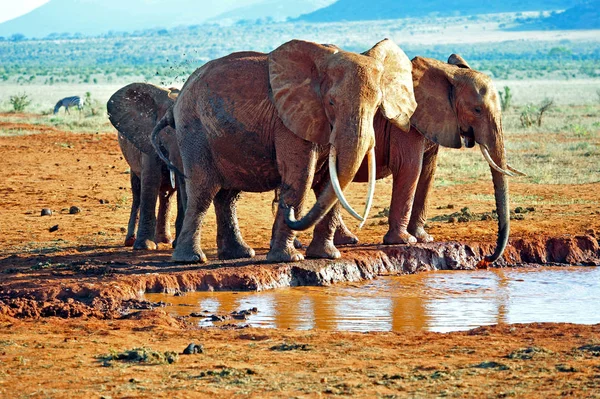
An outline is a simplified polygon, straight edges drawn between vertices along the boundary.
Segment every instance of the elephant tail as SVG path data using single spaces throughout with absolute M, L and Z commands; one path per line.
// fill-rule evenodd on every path
M 185 176 L 165 155 L 162 150 L 158 141 L 158 135 L 165 127 L 169 126 L 175 129 L 175 123 L 173 115 L 173 109 L 171 105 L 163 117 L 158 121 L 153 130 L 151 136 L 151 142 L 157 154 L 160 158 L 167 166 L 171 171 L 176 173 L 179 177 L 185 178 Z

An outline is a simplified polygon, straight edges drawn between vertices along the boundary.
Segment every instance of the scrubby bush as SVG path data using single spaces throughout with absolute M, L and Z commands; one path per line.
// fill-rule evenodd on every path
M 28 95 L 24 93 L 20 93 L 22 94 L 18 94 L 11 96 L 10 96 L 9 100 L 12 105 L 15 112 L 21 112 L 25 110 L 25 108 L 31 104 L 31 100 L 28 99 Z
M 503 93 L 502 91 L 499 92 L 501 103 L 501 105 L 502 111 L 506 111 L 510 108 L 512 100 L 512 94 L 509 87 L 508 86 L 504 86 L 503 91 L 504 89 Z

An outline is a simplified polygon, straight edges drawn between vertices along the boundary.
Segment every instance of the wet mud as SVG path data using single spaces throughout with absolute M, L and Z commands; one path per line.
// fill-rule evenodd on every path
M 125 259 L 105 261 L 100 258 L 83 260 L 86 256 L 73 256 L 53 257 L 44 262 L 14 254 L 0 261 L 0 313 L 15 317 L 77 317 L 90 315 L 105 318 L 116 317 L 125 310 L 150 307 L 143 299 L 143 294 L 160 292 L 171 293 L 195 291 L 258 291 L 291 286 L 326 286 L 337 283 L 367 280 L 380 276 L 408 274 L 438 270 L 474 270 L 479 260 L 493 249 L 493 244 L 464 244 L 451 242 L 426 244 L 389 246 L 360 245 L 342 248 L 342 258 L 335 260 L 321 260 L 309 259 L 302 262 L 267 264 L 264 253 L 251 260 L 215 261 L 200 265 L 182 265 L 163 260 L 147 259 L 124 253 Z M 538 265 L 600 265 L 600 250 L 597 238 L 593 235 L 583 235 L 530 239 L 517 239 L 510 243 L 503 258 L 497 262 L 496 267 L 534 267 Z

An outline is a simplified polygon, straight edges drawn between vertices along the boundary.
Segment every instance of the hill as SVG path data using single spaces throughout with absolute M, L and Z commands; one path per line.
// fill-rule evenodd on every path
M 287 2 L 280 0 L 265 0 L 259 3 L 236 8 L 209 19 L 208 22 L 213 22 L 225 25 L 242 21 L 247 21 L 251 22 L 260 21 L 272 21 L 279 22 L 291 18 L 295 18 L 303 14 L 309 13 L 332 4 L 336 0 L 308 0 Z
M 403 18 L 407 17 L 468 15 L 488 13 L 566 9 L 580 2 L 576 0 L 533 0 L 529 1 L 515 0 L 506 0 L 502 2 L 491 0 L 434 0 L 419 2 L 400 0 L 371 0 L 367 2 L 363 0 L 339 0 L 332 5 L 301 16 L 297 19 L 312 22 L 325 22 L 371 20 Z
M 513 29 L 516 30 L 559 30 L 582 29 L 600 29 L 600 0 L 593 0 L 575 6 L 568 9 L 563 12 L 552 13 L 549 17 L 523 20 L 521 24 Z
M 226 17 L 228 12 L 233 10 L 232 19 L 258 18 L 262 15 L 284 19 L 290 16 L 296 16 L 329 4 L 333 0 L 308 0 L 300 2 L 293 0 L 223 0 L 211 2 L 207 1 L 199 2 L 194 0 L 52 0 L 38 8 L 22 16 L 0 24 L 0 36 L 9 36 L 19 33 L 29 37 L 45 37 L 50 34 L 71 33 L 80 33 L 86 36 L 104 34 L 110 31 L 127 32 L 157 28 L 171 28 L 181 25 L 195 25 L 207 22 L 210 18 L 214 22 Z

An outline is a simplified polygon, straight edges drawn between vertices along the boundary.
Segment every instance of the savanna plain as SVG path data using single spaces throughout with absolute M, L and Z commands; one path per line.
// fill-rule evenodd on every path
M 598 67 L 598 31 L 507 33 L 498 26 L 512 22 L 511 16 L 474 18 L 446 18 L 423 25 L 413 21 L 335 24 L 280 24 L 257 27 L 207 28 L 88 39 L 53 39 L 0 44 L 9 62 L 0 65 L 0 149 L 3 160 L 0 218 L 0 398 L 131 397 L 385 397 L 600 397 L 600 325 L 560 323 L 494 324 L 463 331 L 441 333 L 412 328 L 375 332 L 339 331 L 332 329 L 255 328 L 233 320 L 202 327 L 196 317 L 175 315 L 166 305 L 144 300 L 143 290 L 153 291 L 150 283 L 143 287 L 131 283 L 138 274 L 150 281 L 157 275 L 205 269 L 216 274 L 230 272 L 214 264 L 177 266 L 170 263 L 171 245 L 161 244 L 156 252 L 136 253 L 123 245 L 131 200 L 128 166 L 120 153 L 116 132 L 106 117 L 105 102 L 112 93 L 132 80 L 180 86 L 187 75 L 207 60 L 242 48 L 267 51 L 291 37 L 333 43 L 359 52 L 390 35 L 410 56 L 423 55 L 445 60 L 453 51 L 462 54 L 474 67 L 492 75 L 503 100 L 503 121 L 510 163 L 528 175 L 510 180 L 511 241 L 586 236 L 597 244 L 600 233 L 600 74 Z M 439 241 L 493 243 L 498 225 L 490 215 L 495 206 L 489 168 L 477 149 L 441 150 L 429 211 L 428 231 Z M 260 255 L 267 253 L 272 223 L 272 193 L 247 194 L 238 203 L 239 222 L 246 241 Z M 391 177 L 377 181 L 375 203 L 368 223 L 361 229 L 346 216 L 346 221 L 366 247 L 380 243 L 387 229 L 387 214 L 392 186 Z M 204 224 L 203 247 L 210 261 L 216 261 L 216 221 L 211 208 Z M 86 102 L 82 111 L 51 113 L 57 99 L 78 93 Z M 362 207 L 367 186 L 353 182 L 346 197 L 356 207 Z M 202 346 L 198 353 L 182 354 L 191 342 Z M 13 101 L 31 102 L 17 111 Z M 40 216 L 41 208 L 52 209 L 52 216 Z M 247 273 L 265 273 L 268 264 Z M 310 232 L 298 236 L 307 245 Z M 132 293 L 136 300 L 120 301 Z

